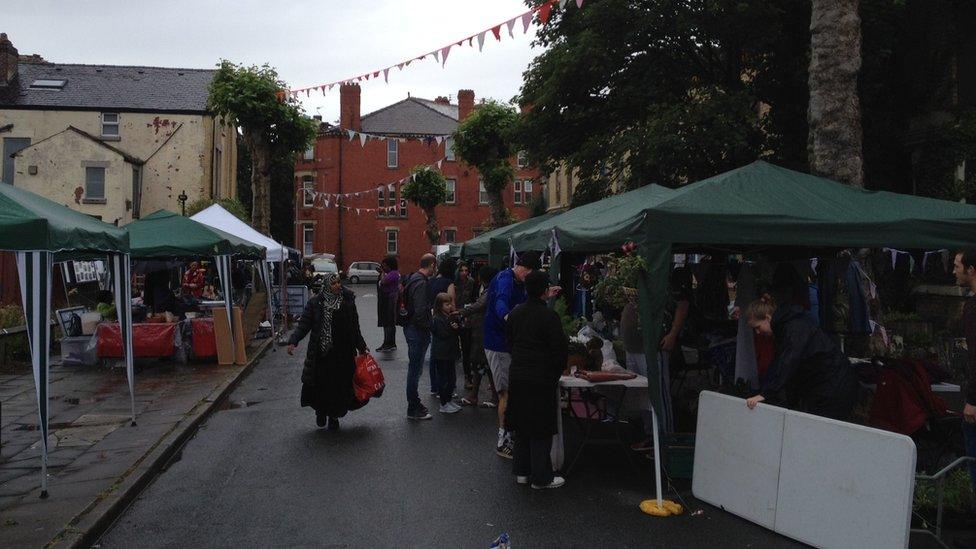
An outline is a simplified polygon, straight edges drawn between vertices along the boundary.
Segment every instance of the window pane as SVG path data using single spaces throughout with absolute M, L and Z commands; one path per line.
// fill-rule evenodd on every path
M 86 198 L 93 199 L 105 199 L 104 190 L 105 168 L 97 167 L 86 167 Z
M 102 129 L 102 136 L 119 136 L 119 128 L 118 124 L 103 124 Z
M 445 241 L 448 243 L 454 243 L 456 240 L 456 230 L 453 230 L 449 229 L 444 231 L 445 237 Z
M 445 152 L 446 160 L 452 162 L 456 160 L 454 149 L 454 142 L 453 138 L 448 137 L 445 141 Z
M 397 253 L 397 231 L 387 231 L 387 253 Z
M 397 167 L 398 163 L 397 152 L 398 154 L 398 141 L 392 138 L 387 140 L 388 148 L 388 167 Z
M 521 204 L 522 200 L 522 183 L 518 180 L 514 180 L 514 204 Z
M 447 195 L 446 204 L 456 204 L 456 181 L 452 179 L 448 179 L 446 182 L 447 191 Z
M 533 182 L 530 180 L 525 180 L 523 183 L 523 199 L 525 204 L 528 204 L 532 202 Z
M 517 155 L 517 166 L 522 169 L 528 165 L 527 157 L 527 153 L 524 151 L 519 151 Z
M 488 196 L 483 181 L 479 179 L 479 204 L 488 204 Z
M 313 143 L 304 153 L 304 160 L 314 160 L 315 148 Z
M 118 122 L 118 114 L 116 113 L 103 113 L 103 122 L 108 123 L 114 123 Z

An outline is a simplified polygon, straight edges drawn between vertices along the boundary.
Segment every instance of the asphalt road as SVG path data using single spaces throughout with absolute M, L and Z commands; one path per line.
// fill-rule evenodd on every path
M 514 484 L 510 462 L 494 455 L 495 411 L 469 408 L 449 417 L 436 413 L 432 421 L 410 422 L 405 417 L 406 344 L 398 332 L 398 351 L 381 362 L 388 385 L 383 397 L 346 416 L 338 433 L 315 429 L 313 411 L 299 407 L 301 360 L 280 350 L 269 353 L 231 395 L 231 405 L 211 417 L 173 463 L 147 488 L 100 542 L 101 547 L 485 547 L 502 532 L 508 532 L 515 547 L 799 547 L 794 542 L 693 499 L 688 483 L 678 485 L 692 510 L 703 509 L 703 514 L 656 519 L 639 512 L 638 503 L 654 493 L 650 462 L 639 457 L 640 469 L 632 468 L 619 447 L 589 448 L 560 490 L 534 490 Z M 375 291 L 371 285 L 355 286 L 362 326 L 371 348 L 382 341 L 381 330 L 375 327 Z M 426 372 L 420 394 L 427 394 Z

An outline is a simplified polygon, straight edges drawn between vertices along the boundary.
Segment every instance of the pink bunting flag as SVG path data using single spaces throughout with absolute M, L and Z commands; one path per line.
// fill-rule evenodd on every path
M 514 38 L 513 31 L 517 18 L 512 18 L 512 19 L 506 22 L 507 29 L 510 36 L 510 38 Z
M 576 0 L 576 4 L 578 8 L 582 8 L 582 7 L 584 0 Z
M 527 34 L 527 32 L 532 20 L 534 12 L 530 10 L 521 16 L 521 18 L 523 25 L 523 32 Z
M 402 70 L 405 64 L 404 63 L 400 63 L 396 65 L 398 69 L 399 70 L 403 71 Z
M 441 51 L 441 59 L 442 67 L 444 67 L 450 51 L 452 45 L 449 45 L 444 47 Z

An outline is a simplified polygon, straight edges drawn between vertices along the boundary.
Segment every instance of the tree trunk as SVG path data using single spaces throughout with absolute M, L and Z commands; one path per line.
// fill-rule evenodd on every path
M 858 74 L 861 67 L 861 34 L 857 0 L 813 0 L 811 14 L 811 57 L 808 76 L 810 93 L 808 112 L 809 131 L 808 138 L 808 154 L 811 172 L 855 186 L 863 186 L 862 132 L 858 88 Z
M 247 146 L 251 153 L 252 169 L 251 177 L 252 195 L 252 226 L 263 235 L 270 236 L 270 162 L 271 148 L 258 137 L 249 132 L 244 132 L 243 137 Z
M 425 233 L 432 247 L 440 243 L 440 236 L 441 236 L 434 209 L 425 210 L 426 224 Z
M 500 228 L 506 225 L 508 220 L 501 191 L 496 192 L 488 191 L 490 214 L 490 224 L 492 229 Z

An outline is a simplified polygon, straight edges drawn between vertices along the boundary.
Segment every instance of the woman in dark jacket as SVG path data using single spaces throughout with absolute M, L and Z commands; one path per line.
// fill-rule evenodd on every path
M 564 478 L 554 476 L 550 456 L 553 435 L 557 434 L 558 392 L 558 381 L 566 365 L 568 354 L 568 341 L 557 313 L 548 308 L 544 300 L 548 287 L 548 274 L 543 271 L 534 271 L 527 276 L 524 282 L 528 300 L 511 311 L 505 326 L 506 341 L 511 351 L 509 398 L 505 421 L 506 426 L 514 432 L 514 471 L 517 483 L 526 484 L 530 482 L 533 488 L 556 488 L 564 484 Z
M 749 305 L 747 312 L 748 325 L 759 335 L 773 336 L 775 343 L 775 357 L 761 383 L 760 393 L 746 400 L 750 410 L 760 402 L 766 402 L 833 419 L 848 420 L 856 400 L 858 391 L 858 379 L 849 361 L 827 334 L 811 323 L 805 311 L 799 307 L 785 305 L 777 308 L 775 301 L 767 295 Z
M 327 426 L 331 431 L 339 428 L 338 418 L 344 416 L 349 410 L 361 407 L 354 397 L 353 380 L 356 353 L 364 354 L 369 350 L 361 334 L 354 293 L 343 288 L 336 273 L 326 274 L 321 292 L 309 300 L 294 332 L 289 339 L 288 353 L 293 354 L 296 346 L 307 334 L 311 334 L 302 373 L 301 405 L 311 407 L 316 411 L 316 423 L 318 427 Z
M 397 311 L 400 283 L 400 276 L 397 259 L 392 256 L 387 256 L 381 263 L 382 273 L 378 280 L 377 297 L 377 326 L 384 328 L 384 340 L 382 345 L 376 349 L 379 351 L 388 351 L 396 349 L 396 342 L 395 338 L 396 330 Z

